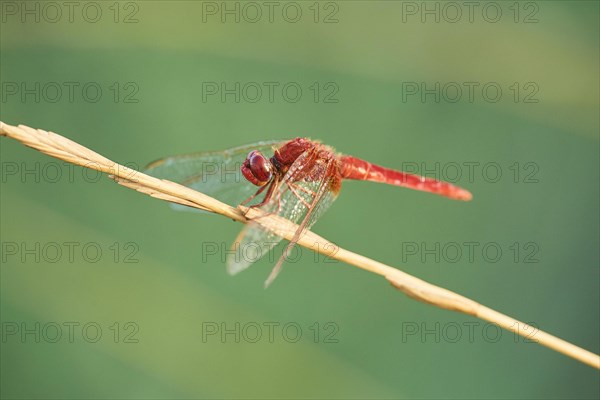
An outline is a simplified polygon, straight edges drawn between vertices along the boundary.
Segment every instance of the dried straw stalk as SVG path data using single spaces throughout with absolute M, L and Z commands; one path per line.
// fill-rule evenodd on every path
M 120 184 L 157 198 L 213 212 L 243 223 L 253 220 L 290 241 L 295 231 L 296 225 L 275 215 L 263 216 L 259 210 L 242 207 L 234 208 L 209 196 L 173 182 L 155 178 L 116 163 L 60 135 L 39 129 L 34 129 L 23 125 L 13 126 L 0 122 L 0 136 L 6 136 L 17 140 L 26 145 L 49 155 L 71 163 L 106 173 L 113 179 Z M 442 308 L 470 315 L 495 324 L 509 331 L 522 336 L 595 368 L 600 370 L 600 357 L 593 353 L 508 316 L 484 306 L 470 299 L 451 291 L 434 285 L 384 264 L 344 249 L 308 230 L 299 240 L 297 244 L 314 251 L 384 277 L 395 287 L 413 299 Z

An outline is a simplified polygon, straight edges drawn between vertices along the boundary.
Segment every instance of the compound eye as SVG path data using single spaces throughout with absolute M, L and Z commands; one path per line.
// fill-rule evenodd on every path
M 263 154 L 256 150 L 249 153 L 241 168 L 242 173 L 246 179 L 255 185 L 262 186 L 269 182 L 272 176 L 272 164 Z

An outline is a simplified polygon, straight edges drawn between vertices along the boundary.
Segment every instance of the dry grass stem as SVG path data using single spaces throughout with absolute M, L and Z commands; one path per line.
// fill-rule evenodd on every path
M 160 199 L 210 211 L 243 223 L 253 220 L 257 223 L 290 241 L 295 231 L 296 225 L 275 215 L 263 216 L 258 209 L 239 207 L 232 207 L 204 194 L 170 181 L 155 178 L 116 163 L 64 137 L 54 133 L 21 125 L 13 126 L 0 122 L 0 135 L 15 139 L 28 146 L 52 156 L 71 163 L 106 173 L 119 184 Z M 436 286 L 389 266 L 344 249 L 308 230 L 298 241 L 298 245 L 384 277 L 395 287 L 412 298 L 438 307 L 471 315 L 495 324 L 507 330 L 596 368 L 600 370 L 600 357 L 595 354 L 517 320 L 486 307 L 470 299 L 449 290 Z

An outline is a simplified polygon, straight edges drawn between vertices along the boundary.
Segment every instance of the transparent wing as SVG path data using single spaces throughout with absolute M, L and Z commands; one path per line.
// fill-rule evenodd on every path
M 281 182 L 277 182 L 278 186 L 269 202 L 260 208 L 262 212 L 276 214 L 292 222 L 300 225 L 300 231 L 295 233 L 298 238 L 304 229 L 309 229 L 329 207 L 337 197 L 337 193 L 331 189 L 331 180 L 336 176 L 328 172 L 329 166 L 318 160 L 313 152 L 307 151 L 297 159 Z M 281 241 L 281 237 L 263 228 L 258 223 L 249 223 L 237 238 L 227 259 L 227 269 L 230 274 L 235 274 L 247 268 L 253 263 L 267 254 L 275 245 Z
M 281 237 L 261 227 L 256 223 L 248 223 L 242 230 L 233 243 L 230 251 L 227 255 L 226 265 L 227 271 L 230 275 L 234 275 L 246 269 L 255 262 L 262 258 L 282 240 Z
M 275 149 L 286 141 L 273 140 L 254 143 L 222 151 L 193 153 L 164 158 L 153 162 L 146 167 L 143 173 L 162 179 L 167 179 L 191 188 L 213 197 L 232 206 L 236 206 L 256 192 L 258 188 L 246 180 L 240 172 L 240 168 L 249 152 L 253 150 L 259 150 L 270 157 Z M 197 209 L 177 204 L 171 203 L 172 208 L 181 211 L 187 211 L 206 212 Z

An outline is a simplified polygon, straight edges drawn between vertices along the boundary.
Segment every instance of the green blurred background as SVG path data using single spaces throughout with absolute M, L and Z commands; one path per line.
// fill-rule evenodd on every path
M 460 19 L 442 2 L 359 1 L 275 3 L 272 23 L 268 19 L 266 4 L 258 2 L 263 17 L 251 24 L 255 9 L 231 2 L 158 1 L 75 3 L 71 23 L 67 6 L 60 4 L 62 16 L 44 2 L 2 2 L 1 38 L 2 121 L 56 131 L 116 161 L 141 166 L 157 158 L 180 153 L 223 149 L 258 140 L 310 136 L 347 153 L 390 167 L 479 163 L 471 180 L 465 166 L 458 183 L 472 191 L 475 199 L 467 204 L 413 191 L 363 182 L 346 182 L 338 200 L 313 230 L 344 247 L 475 299 L 592 351 L 599 353 L 599 118 L 599 9 L 597 1 L 479 2 L 470 23 L 465 5 Z M 379 277 L 340 263 L 328 263 L 305 249 L 298 261 L 289 264 L 269 290 L 261 288 L 273 262 L 265 259 L 237 277 L 227 276 L 221 257 L 207 254 L 207 244 L 227 248 L 242 226 L 224 218 L 172 211 L 162 203 L 45 156 L 9 139 L 2 139 L 1 396 L 9 398 L 599 398 L 599 372 L 550 350 L 497 331 L 474 319 L 409 300 Z M 287 102 L 277 88 L 272 103 L 265 92 L 257 102 L 203 95 L 205 82 L 296 84 L 304 90 L 298 102 Z M 409 82 L 424 82 L 431 88 L 438 82 L 497 82 L 504 94 L 498 102 L 487 101 L 477 88 L 472 103 L 464 92 L 458 101 L 407 95 Z M 411 255 L 405 251 L 412 242 L 421 249 L 467 242 L 480 243 L 473 259 Z M 240 326 L 241 337 L 208 335 L 207 326 Z M 480 249 L 487 243 L 494 243 L 504 251 L 497 263 L 485 259 Z M 87 262 L 81 248 L 90 243 L 103 250 L 98 262 Z M 290 323 L 303 329 L 298 341 L 285 340 L 281 327 Z M 481 169 L 487 162 L 499 166 L 503 176 L 495 184 Z M 85 98 L 80 89 L 88 83 L 103 90 L 97 102 Z M 219 11 L 240 7 L 240 24 L 230 15 L 221 23 Z M 21 83 L 33 89 L 40 83 L 40 99 L 21 93 Z M 432 14 L 421 20 L 423 8 L 440 9 L 440 23 Z M 52 81 L 64 87 L 63 97 L 55 102 Z M 255 344 L 251 342 L 256 324 L 262 327 L 262 336 Z M 64 82 L 78 84 L 71 102 Z M 40 261 L 26 252 L 40 243 Z M 277 323 L 271 344 L 265 323 Z M 303 11 L 299 21 L 291 24 L 281 15 L 293 20 L 296 7 Z M 78 242 L 71 261 L 65 243 Z M 55 243 L 64 251 L 54 263 Z M 498 22 L 491 22 L 498 7 L 503 12 Z M 334 87 L 336 102 L 324 102 Z M 70 322 L 75 323 L 73 341 L 68 338 Z M 59 325 L 63 337 L 52 343 Z M 94 326 L 103 330 L 96 343 Z M 468 323 L 475 323 L 470 341 Z M 35 14 L 20 14 L 26 6 Z

